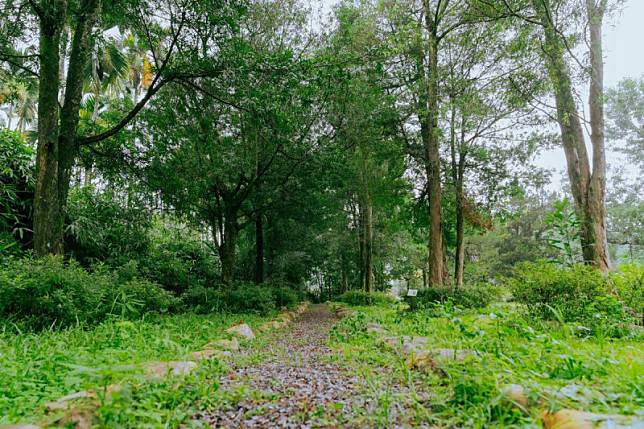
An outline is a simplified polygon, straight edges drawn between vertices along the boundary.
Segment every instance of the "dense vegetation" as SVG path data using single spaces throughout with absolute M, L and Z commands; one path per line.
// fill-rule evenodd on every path
M 469 367 L 449 367 L 449 384 L 430 376 L 421 379 L 438 390 L 433 423 L 447 426 L 534 423 L 534 419 L 498 404 L 492 370 L 515 382 L 567 391 L 600 410 L 631 414 L 644 403 L 641 385 L 644 311 L 644 194 L 639 178 L 644 172 L 644 76 L 631 76 L 612 88 L 605 88 L 601 29 L 617 20 L 622 1 L 530 0 L 453 0 L 337 1 L 324 17 L 301 0 L 131 0 L 123 3 L 91 0 L 11 0 L 0 4 L 0 355 L 3 359 L 0 388 L 0 423 L 19 421 L 45 402 L 75 390 L 129 379 L 134 390 L 128 400 L 99 412 L 101 424 L 130 428 L 136 421 L 176 428 L 186 416 L 212 404 L 202 397 L 225 369 L 212 361 L 212 374 L 199 373 L 203 389 L 179 400 L 178 386 L 152 387 L 114 368 L 153 359 L 173 359 L 221 334 L 205 335 L 236 321 L 259 322 L 304 300 L 342 302 L 363 311 L 334 330 L 337 347 L 376 347 L 363 324 L 376 320 L 401 335 L 429 335 L 444 346 L 472 348 L 495 356 Z M 349 351 L 359 365 L 375 362 L 399 372 L 395 356 Z M 566 160 L 566 177 L 559 178 L 538 158 L 551 149 Z M 158 415 L 148 410 L 147 393 L 169 401 Z M 588 106 L 578 99 L 587 92 Z

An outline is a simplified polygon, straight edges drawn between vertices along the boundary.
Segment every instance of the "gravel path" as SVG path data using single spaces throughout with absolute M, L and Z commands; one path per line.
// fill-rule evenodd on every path
M 383 414 L 378 399 L 366 393 L 364 381 L 331 359 L 331 350 L 326 346 L 329 330 L 338 321 L 324 305 L 313 305 L 287 330 L 275 333 L 264 352 L 268 355 L 261 364 L 237 368 L 220 382 L 223 390 L 247 389 L 243 399 L 233 408 L 199 416 L 200 421 L 214 427 L 237 428 L 307 428 L 328 427 L 332 428 L 347 427 L 412 427 L 403 422 L 407 417 L 403 406 L 397 403 L 387 405 L 387 423 L 373 421 L 375 416 Z M 405 394 L 404 389 L 398 389 L 400 394 Z

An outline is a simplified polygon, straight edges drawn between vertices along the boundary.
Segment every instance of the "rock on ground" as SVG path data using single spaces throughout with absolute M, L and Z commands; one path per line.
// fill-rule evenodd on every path
M 226 330 L 226 332 L 240 337 L 251 340 L 255 338 L 255 336 L 251 328 L 246 324 L 240 324 L 231 327 Z

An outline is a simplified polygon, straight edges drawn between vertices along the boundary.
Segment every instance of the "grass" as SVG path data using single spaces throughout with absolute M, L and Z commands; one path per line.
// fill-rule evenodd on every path
M 217 399 L 212 394 L 218 388 L 217 377 L 227 369 L 215 359 L 202 363 L 196 374 L 184 378 L 144 381 L 137 366 L 147 362 L 185 359 L 188 353 L 199 350 L 210 341 L 225 337 L 225 329 L 234 323 L 243 320 L 254 328 L 269 318 L 260 316 L 219 314 L 205 315 L 184 314 L 169 316 L 156 316 L 138 321 L 111 320 L 89 329 L 73 328 L 62 331 L 47 331 L 39 333 L 19 333 L 6 325 L 0 336 L 0 423 L 31 422 L 40 420 L 44 414 L 43 404 L 70 393 L 86 389 L 95 389 L 114 383 L 128 386 L 112 402 L 99 409 L 99 420 L 104 427 L 126 427 L 136 421 L 136 427 L 150 427 L 175 426 L 194 410 L 204 409 L 213 401 L 226 401 L 225 397 Z M 248 359 L 258 358 L 250 354 Z
M 371 386 L 387 386 L 400 384 L 407 387 L 416 406 L 415 423 L 428 422 L 438 427 L 522 427 L 540 427 L 539 415 L 545 409 L 571 408 L 603 413 L 641 414 L 644 407 L 644 341 L 643 337 L 615 340 L 604 338 L 578 338 L 568 327 L 556 324 L 547 325 L 528 321 L 519 314 L 515 308 L 505 305 L 496 305 L 486 309 L 462 311 L 445 307 L 432 311 L 401 312 L 390 306 L 356 307 L 360 314 L 342 321 L 333 332 L 332 345 L 343 353 L 341 359 L 348 362 Z M 463 362 L 450 362 L 442 366 L 443 376 L 431 372 L 411 371 L 406 368 L 403 357 L 380 346 L 375 336 L 367 333 L 364 327 L 370 321 L 378 322 L 393 335 L 428 336 L 431 347 L 475 350 L 480 354 Z M 506 384 L 519 384 L 525 388 L 533 406 L 526 414 L 506 400 L 500 392 Z M 390 394 L 382 389 L 374 389 L 373 395 L 385 397 Z

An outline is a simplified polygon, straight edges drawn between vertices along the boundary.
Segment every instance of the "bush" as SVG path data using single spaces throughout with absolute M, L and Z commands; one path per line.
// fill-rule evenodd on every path
M 228 295 L 227 300 L 228 307 L 231 311 L 243 313 L 246 312 L 262 314 L 266 314 L 275 309 L 275 302 L 271 288 L 253 283 L 247 282 L 238 282 L 233 287 Z
M 33 198 L 34 172 L 33 151 L 18 132 L 0 128 L 0 232 L 13 234 L 23 245 L 31 240 L 31 209 Z
M 180 301 L 173 295 L 169 292 L 163 289 L 157 284 L 144 279 L 134 278 L 118 286 L 110 296 L 112 303 L 108 313 L 130 318 L 139 317 L 147 312 L 164 313 L 175 310 L 179 307 Z
M 568 268 L 564 268 L 544 261 L 536 263 L 522 263 L 514 270 L 513 275 L 509 282 L 509 286 L 516 301 L 526 304 L 531 314 L 539 318 L 553 321 L 556 317 L 552 310 L 553 307 L 558 310 L 566 321 L 578 321 L 584 319 L 590 306 L 597 297 L 604 296 L 608 294 L 608 286 L 605 277 L 597 270 L 589 266 L 579 265 Z
M 629 264 L 621 266 L 618 272 L 611 273 L 610 278 L 620 299 L 633 313 L 639 320 L 640 324 L 644 324 L 644 265 Z
M 288 307 L 292 307 L 298 304 L 300 300 L 299 294 L 291 288 L 287 286 L 272 286 L 271 290 L 273 297 L 274 303 L 277 308 Z
M 218 263 L 212 252 L 201 242 L 178 229 L 172 229 L 157 225 L 152 232 L 152 241 L 149 253 L 142 258 L 139 258 L 141 271 L 145 277 L 159 284 L 165 289 L 179 295 L 191 288 L 198 290 L 216 288 L 219 284 Z
M 85 267 L 97 262 L 104 262 L 115 269 L 131 260 L 135 260 L 148 253 L 149 242 L 148 231 L 150 225 L 150 213 L 143 203 L 133 197 L 129 198 L 128 205 L 123 201 L 124 197 L 113 191 L 96 192 L 92 187 L 71 188 L 67 207 L 66 250 Z
M 529 314 L 533 317 L 545 320 L 558 320 L 564 323 L 575 323 L 580 324 L 592 333 L 613 336 L 623 336 L 627 331 L 627 326 L 630 321 L 623 305 L 614 297 L 609 295 L 609 287 L 608 278 L 599 271 L 590 266 L 580 265 L 569 267 L 560 267 L 548 262 L 543 261 L 536 263 L 523 263 L 515 269 L 509 284 L 515 299 L 520 303 L 525 304 Z
M 8 259 L 0 272 L 0 317 L 14 321 L 27 328 L 37 330 L 52 327 L 66 327 L 78 324 L 92 324 L 100 322 L 112 314 L 127 317 L 137 317 L 147 312 L 166 312 L 177 306 L 178 300 L 155 284 L 138 278 L 126 278 L 109 271 L 104 267 L 98 265 L 94 271 L 86 270 L 73 260 L 66 264 L 59 258 L 48 257 L 36 260 L 26 259 Z
M 450 302 L 454 305 L 464 308 L 482 308 L 487 306 L 499 297 L 499 289 L 491 284 L 480 283 L 479 284 L 469 285 L 455 289 L 446 287 L 440 288 L 431 288 L 419 290 L 416 297 L 407 297 L 406 300 L 409 304 L 411 310 L 421 308 L 429 308 L 435 305 Z
M 393 303 L 394 299 L 391 295 L 380 292 L 375 292 L 369 293 L 362 290 L 349 290 L 338 296 L 335 300 L 354 306 L 378 305 L 381 304 Z
M 228 305 L 226 297 L 220 287 L 205 287 L 201 285 L 191 285 L 184 293 L 181 297 L 184 305 L 193 311 L 198 314 L 205 314 L 216 311 L 221 311 L 227 308 Z
M 52 326 L 65 327 L 78 323 L 96 323 L 104 317 L 104 306 L 106 295 L 112 285 L 109 277 L 102 273 L 92 275 L 72 261 L 67 267 L 57 258 L 51 257 L 32 261 L 27 259 L 10 261 L 0 273 L 0 315 L 4 317 L 14 319 L 33 329 L 42 329 Z

